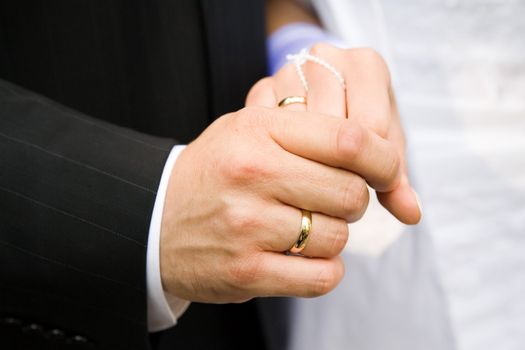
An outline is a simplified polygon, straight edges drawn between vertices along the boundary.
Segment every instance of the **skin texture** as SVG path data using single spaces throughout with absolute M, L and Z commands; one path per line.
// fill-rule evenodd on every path
M 221 117 L 181 153 L 170 179 L 161 232 L 161 271 L 164 287 L 170 293 L 186 300 L 212 302 L 238 302 L 257 296 L 284 295 L 309 297 L 325 294 L 334 288 L 343 276 L 344 268 L 338 255 L 346 243 L 348 236 L 346 221 L 357 220 L 363 213 L 368 202 L 365 180 L 379 188 L 388 190 L 398 188 L 401 178 L 400 157 L 392 144 L 356 122 L 316 113 L 290 111 L 260 107 L 248 107 L 240 111 Z M 305 253 L 313 258 L 287 256 L 283 254 L 295 241 L 299 232 L 300 212 L 298 208 L 304 208 L 313 212 L 313 230 Z
M 254 86 L 247 97 L 246 108 L 219 118 L 182 152 L 175 165 L 170 178 L 162 221 L 160 262 L 163 287 L 169 293 L 185 300 L 216 303 L 241 302 L 259 296 L 287 296 L 314 297 L 329 293 L 344 276 L 344 266 L 339 255 L 347 242 L 349 233 L 347 223 L 358 220 L 366 210 L 369 195 L 367 184 L 375 189 L 382 204 L 401 221 L 410 224 L 418 223 L 421 215 L 415 195 L 408 181 L 404 153 L 404 139 L 390 84 L 390 77 L 385 62 L 376 52 L 366 49 L 344 50 L 325 45 L 316 45 L 310 52 L 334 65 L 345 77 L 347 88 L 346 93 L 332 75 L 316 64 L 308 63 L 303 67 L 311 88 L 305 92 L 292 65 L 285 66 L 273 77 L 263 79 Z M 299 207 L 312 211 L 312 230 L 303 257 L 284 254 L 296 240 L 300 229 L 301 213 Z M 294 104 L 283 109 L 275 107 L 279 100 L 292 95 L 307 95 L 308 106 Z M 292 11 L 295 20 L 301 16 L 299 11 Z M 281 17 L 276 23 L 287 23 Z
M 343 90 L 340 84 L 331 73 L 317 64 L 308 62 L 303 67 L 309 83 L 309 91 L 305 92 L 293 65 L 289 64 L 282 68 L 275 76 L 261 80 L 252 88 L 247 99 L 247 105 L 274 106 L 286 96 L 296 95 L 307 96 L 308 105 L 294 104 L 285 108 L 297 111 L 302 110 L 314 111 L 340 118 L 345 118 L 359 124 L 391 144 L 399 155 L 401 174 L 397 188 L 386 188 L 367 178 L 369 184 L 377 190 L 377 196 L 382 205 L 401 221 L 408 224 L 416 224 L 422 218 L 416 194 L 409 184 L 405 153 L 405 141 L 392 89 L 387 65 L 378 53 L 370 49 L 341 49 L 325 44 L 317 44 L 311 48 L 310 53 L 332 64 L 344 76 L 347 89 Z

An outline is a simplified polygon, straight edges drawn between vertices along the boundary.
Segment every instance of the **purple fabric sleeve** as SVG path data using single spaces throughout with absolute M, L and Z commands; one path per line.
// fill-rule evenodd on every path
M 313 44 L 321 42 L 328 43 L 338 47 L 348 47 L 343 41 L 329 34 L 319 27 L 310 23 L 297 22 L 282 27 L 270 35 L 267 39 L 268 65 L 269 75 L 275 74 L 283 65 L 287 63 L 286 55 L 298 53 L 302 48 L 310 48 Z

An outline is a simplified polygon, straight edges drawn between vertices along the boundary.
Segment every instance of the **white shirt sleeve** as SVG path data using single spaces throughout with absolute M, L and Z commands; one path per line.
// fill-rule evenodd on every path
M 149 332 L 161 331 L 175 325 L 178 319 L 189 306 L 190 302 L 173 296 L 167 293 L 163 290 L 160 271 L 160 234 L 163 209 L 170 176 L 176 160 L 185 146 L 181 145 L 176 145 L 171 151 L 165 164 L 157 193 L 150 225 L 147 250 L 146 274 L 147 290 L 147 304 L 148 326 Z

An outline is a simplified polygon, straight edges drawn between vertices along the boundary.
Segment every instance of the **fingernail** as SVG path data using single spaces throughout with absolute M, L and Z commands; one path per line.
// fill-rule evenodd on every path
M 421 202 L 418 194 L 414 189 L 413 191 L 414 195 L 417 203 L 420 214 L 422 216 L 423 213 L 422 208 Z

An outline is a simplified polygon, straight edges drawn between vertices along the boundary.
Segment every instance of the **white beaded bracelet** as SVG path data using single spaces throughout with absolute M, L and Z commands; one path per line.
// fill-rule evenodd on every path
M 318 57 L 310 54 L 307 49 L 303 48 L 298 54 L 288 54 L 286 57 L 288 61 L 293 62 L 296 68 L 297 73 L 306 91 L 308 91 L 308 83 L 303 70 L 302 66 L 308 61 L 318 64 L 326 69 L 333 74 L 340 83 L 343 89 L 346 90 L 346 86 L 345 81 L 341 73 L 334 67 L 329 63 Z

